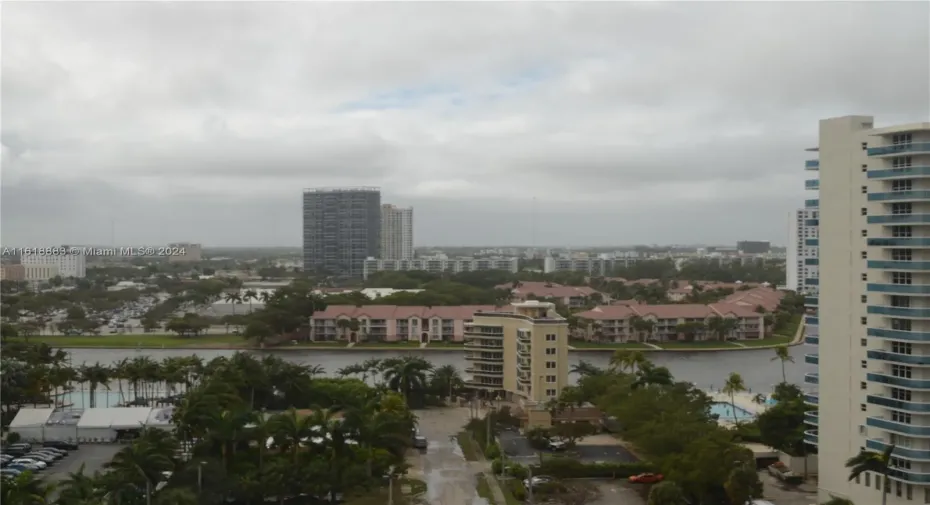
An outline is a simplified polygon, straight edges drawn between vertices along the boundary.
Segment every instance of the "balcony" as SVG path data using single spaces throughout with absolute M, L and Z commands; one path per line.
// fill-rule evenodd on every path
M 893 421 L 879 417 L 868 417 L 866 420 L 866 425 L 898 433 L 919 437 L 926 438 L 930 437 L 930 426 L 926 426 L 907 424 Z
M 819 226 L 819 220 L 817 219 L 805 219 L 804 222 L 805 226 Z
M 897 261 L 875 260 L 871 260 L 867 262 L 867 267 L 871 269 L 895 270 L 904 271 L 930 271 L 930 261 Z
M 805 163 L 805 170 L 818 170 L 819 168 L 819 160 L 817 159 L 814 159 L 810 160 L 806 160 Z
M 819 384 L 819 374 L 815 373 L 808 373 L 804 375 L 804 382 L 808 384 L 811 384 L 815 385 Z
M 900 144 L 869 148 L 867 150 L 868 156 L 880 156 L 895 155 L 907 153 L 930 153 L 930 142 L 915 142 L 917 143 Z
M 910 224 L 930 224 L 930 214 L 894 214 L 890 215 L 884 215 L 868 216 L 867 221 L 870 224 L 885 224 L 889 225 Z
M 915 471 L 898 468 L 892 468 L 889 472 L 889 478 L 909 483 L 912 483 L 920 485 L 925 485 L 930 482 L 930 474 L 915 472 Z
M 904 401 L 879 395 L 867 395 L 867 403 L 891 409 L 923 414 L 930 413 L 930 403 Z
M 490 353 L 483 355 L 479 353 L 474 353 L 470 354 L 466 354 L 464 359 L 468 361 L 479 362 L 499 363 L 503 362 L 503 354 L 499 352 L 499 356 L 495 357 L 488 356 Z
M 805 354 L 804 359 L 805 363 L 810 364 L 816 365 L 819 364 L 819 355 L 817 354 Z
M 867 244 L 870 246 L 883 247 L 901 247 L 905 248 L 926 247 L 930 247 L 930 238 L 920 237 L 894 238 L 875 238 L 867 239 Z
M 809 306 L 816 307 L 818 306 L 818 297 L 814 296 L 809 296 L 805 297 L 805 306 Z
M 473 340 L 471 341 L 466 341 L 464 345 L 464 349 L 489 349 L 502 350 L 503 348 L 502 342 L 496 342 L 492 343 L 487 341 Z
M 884 201 L 889 202 L 912 201 L 918 201 L 930 199 L 930 191 L 926 190 L 914 190 L 910 191 L 896 191 L 890 192 L 868 193 L 868 201 Z
M 810 190 L 819 190 L 819 179 L 814 179 L 812 180 L 806 180 L 805 183 L 805 189 Z
M 930 285 L 922 284 L 871 284 L 867 284 L 867 291 L 872 292 L 895 294 L 918 295 L 930 295 Z
M 483 382 L 472 380 L 466 380 L 465 383 L 466 387 L 489 390 L 495 391 L 503 388 L 503 382 L 497 383 Z
M 804 442 L 810 445 L 818 445 L 818 439 L 817 430 L 810 430 L 804 432 Z
M 805 336 L 805 344 L 814 345 L 819 345 L 819 337 L 817 336 Z
M 805 200 L 805 208 L 815 208 L 819 207 L 819 199 L 809 199 Z
M 495 371 L 487 369 L 477 368 L 466 368 L 465 372 L 472 375 L 484 376 L 495 377 L 500 377 L 504 374 L 503 370 Z
M 817 426 L 819 422 L 818 415 L 818 411 L 808 411 L 804 413 L 804 423 Z
M 813 405 L 818 405 L 819 403 L 819 395 L 816 393 L 807 393 L 805 394 L 804 395 L 804 401 L 806 404 Z
M 805 323 L 806 325 L 815 326 L 819 325 L 819 317 L 813 316 L 806 316 L 805 319 Z
M 916 390 L 930 390 L 930 379 L 918 379 L 899 377 L 885 374 L 875 373 L 867 373 L 866 375 L 867 381 L 882 384 Z
M 894 168 L 889 169 L 875 170 L 868 171 L 868 178 L 873 179 L 913 178 L 930 177 L 930 166 L 914 166 L 910 167 Z
M 807 285 L 815 286 L 819 285 L 819 278 L 807 278 L 805 279 L 804 280 L 804 284 Z
M 819 239 L 813 238 L 815 239 L 805 239 L 805 246 L 814 247 L 819 247 Z
M 914 460 L 930 460 L 930 450 L 924 450 L 907 448 L 899 446 L 896 446 L 892 453 L 896 457 Z M 882 452 L 886 450 L 889 445 L 879 440 L 872 439 L 868 439 L 866 445 L 867 448 L 878 452 Z
M 814 266 L 819 265 L 819 258 L 805 258 L 804 263 L 806 265 L 810 266 Z
M 897 330 L 877 328 L 867 328 L 867 335 L 880 338 L 885 338 L 893 340 L 916 342 L 930 342 L 930 332 L 910 331 Z
M 895 363 L 920 366 L 930 366 L 930 355 L 921 355 L 896 353 L 880 349 L 867 350 L 867 358 L 872 359 Z
M 867 314 L 873 314 L 884 315 L 893 317 L 908 318 L 930 318 L 930 308 L 897 307 L 879 306 L 870 306 L 867 307 Z

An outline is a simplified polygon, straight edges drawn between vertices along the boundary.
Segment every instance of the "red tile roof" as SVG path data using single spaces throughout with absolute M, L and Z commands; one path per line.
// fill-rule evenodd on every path
M 739 305 L 726 303 L 717 303 L 712 305 L 692 304 L 635 305 L 630 306 L 624 305 L 616 305 L 598 306 L 591 310 L 576 314 L 579 318 L 600 320 L 625 319 L 632 316 L 647 317 L 653 317 L 657 319 L 689 319 L 708 318 L 714 316 L 729 316 L 745 318 L 762 317 L 751 308 Z
M 598 293 L 595 289 L 587 286 L 565 286 L 560 284 L 531 281 L 522 282 L 514 289 L 512 284 L 503 284 L 496 287 L 499 289 L 510 289 L 515 297 L 520 298 L 524 298 L 529 295 L 535 296 L 541 298 L 550 298 L 583 297 Z
M 774 311 L 784 296 L 784 292 L 775 290 L 767 287 L 759 287 L 743 291 L 738 291 L 727 297 L 722 301 L 725 303 L 738 305 L 748 307 L 753 310 L 760 305 L 768 312 Z
M 370 305 L 358 307 L 351 305 L 330 305 L 325 310 L 314 313 L 313 318 L 318 320 L 343 318 L 394 319 L 405 319 L 413 317 L 424 318 L 438 317 L 444 319 L 455 319 L 460 320 L 471 319 L 476 312 L 483 311 L 506 311 L 507 307 L 497 307 L 490 305 L 442 306 L 431 307 L 421 306 Z

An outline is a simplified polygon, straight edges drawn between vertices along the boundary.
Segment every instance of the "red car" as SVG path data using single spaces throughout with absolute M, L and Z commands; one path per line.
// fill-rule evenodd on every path
M 641 474 L 629 477 L 629 482 L 633 483 L 650 484 L 659 482 L 663 480 L 663 475 L 660 474 L 648 473 Z

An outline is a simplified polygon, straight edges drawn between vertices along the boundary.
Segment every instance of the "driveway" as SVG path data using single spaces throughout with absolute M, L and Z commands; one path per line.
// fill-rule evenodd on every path
M 563 453 L 556 453 L 547 451 L 543 454 L 563 454 L 587 462 L 635 462 L 639 460 L 619 443 L 614 437 L 607 435 L 595 435 L 583 439 L 572 449 Z M 523 463 L 531 463 L 538 459 L 538 452 L 531 447 L 527 439 L 516 432 L 506 431 L 499 434 L 499 442 L 504 452 L 510 459 Z
M 585 505 L 646 505 L 646 503 L 635 489 L 630 488 L 628 484 L 621 480 L 611 481 L 596 481 L 589 481 L 598 487 L 601 497 Z
M 118 444 L 108 445 L 88 445 L 81 445 L 77 451 L 69 451 L 68 455 L 43 472 L 42 476 L 53 482 L 67 479 L 70 473 L 77 473 L 84 464 L 84 475 L 92 476 L 97 471 L 102 470 L 104 464 L 108 463 L 117 452 L 127 446 Z
M 464 459 L 455 437 L 460 432 L 468 417 L 468 408 L 436 408 L 438 409 L 419 410 L 415 412 L 419 419 L 420 432 L 428 439 L 428 448 L 426 452 L 410 457 L 412 467 L 409 473 L 411 477 L 424 480 L 427 485 L 426 503 L 448 505 L 487 505 L 485 501 L 477 496 L 475 474 L 481 471 L 478 465 L 471 464 Z
M 765 471 L 760 471 L 759 475 L 764 487 L 764 495 L 766 499 L 777 505 L 807 505 L 818 502 L 817 491 L 816 484 L 811 481 L 795 488 L 791 488 L 783 487 L 780 481 L 770 475 Z

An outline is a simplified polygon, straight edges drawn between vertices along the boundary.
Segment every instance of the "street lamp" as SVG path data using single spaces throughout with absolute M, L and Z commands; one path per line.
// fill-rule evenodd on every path
M 388 505 L 393 505 L 393 480 L 395 468 L 392 464 L 389 468 L 389 473 L 388 477 L 389 481 L 389 486 Z
M 205 461 L 199 461 L 197 465 L 197 483 L 198 495 L 202 493 L 202 470 L 203 466 L 208 462 Z

